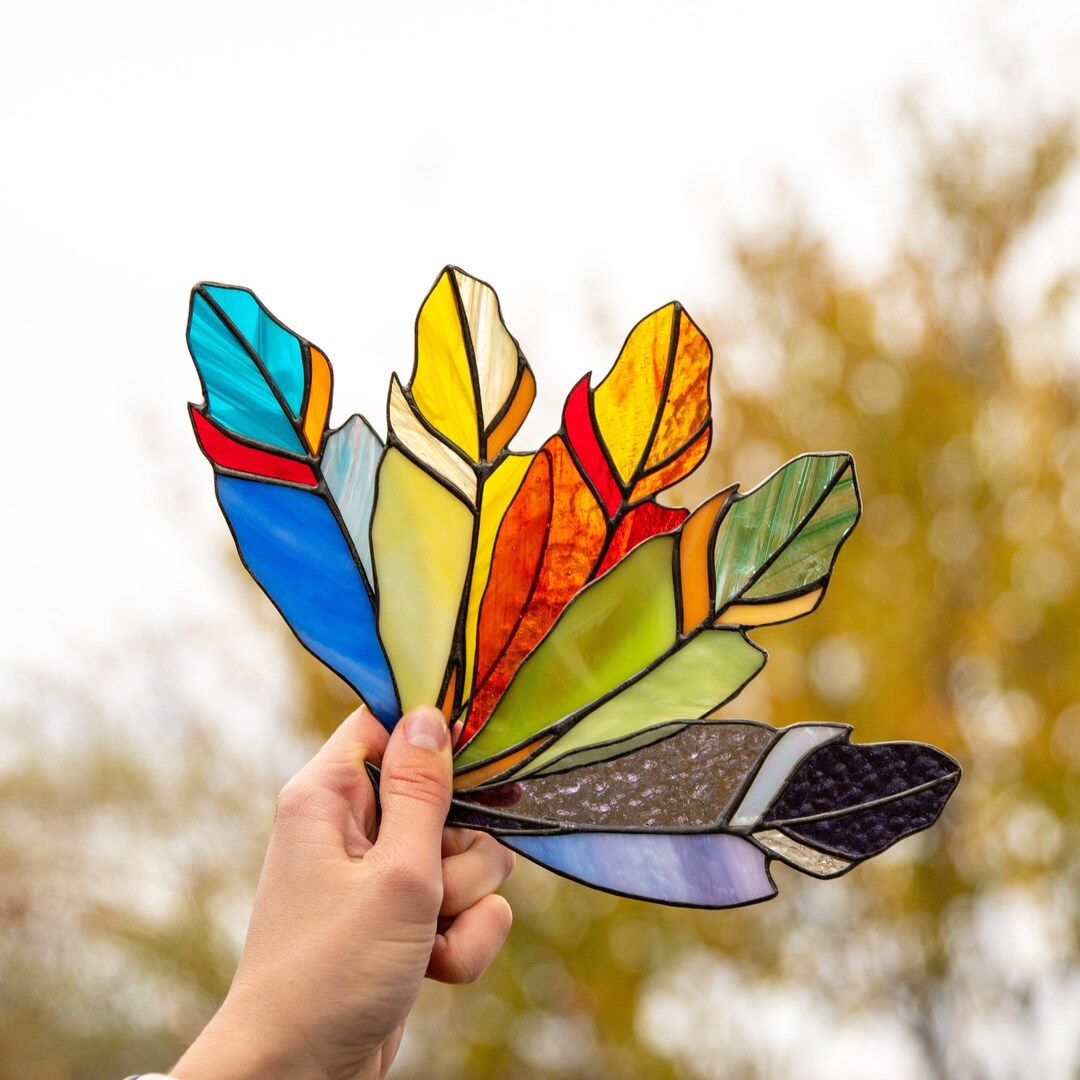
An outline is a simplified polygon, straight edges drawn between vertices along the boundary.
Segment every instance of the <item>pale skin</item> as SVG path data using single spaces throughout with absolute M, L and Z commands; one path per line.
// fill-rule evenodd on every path
M 510 906 L 496 891 L 513 868 L 514 855 L 487 835 L 444 827 L 451 791 L 451 747 L 446 721 L 436 709 L 421 708 L 404 717 L 390 737 L 366 708 L 352 713 L 311 760 L 282 790 L 240 963 L 225 1002 L 169 1075 L 186 1080 L 239 1080 L 271 1076 L 285 1080 L 372 1080 L 386 1076 L 400 1043 L 405 1023 L 425 976 L 449 983 L 470 983 L 487 970 L 512 925 Z M 377 821 L 375 796 L 362 761 L 381 762 L 381 818 Z

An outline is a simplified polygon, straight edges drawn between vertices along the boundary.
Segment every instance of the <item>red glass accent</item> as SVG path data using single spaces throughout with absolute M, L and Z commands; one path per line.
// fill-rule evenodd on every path
M 630 510 L 620 522 L 597 570 L 596 575 L 602 574 L 619 562 L 630 550 L 651 537 L 676 530 L 688 516 L 688 511 L 682 508 L 670 508 L 648 501 Z
M 563 418 L 568 440 L 580 464 L 599 495 L 609 517 L 613 517 L 623 502 L 623 494 L 598 440 L 589 404 L 589 376 L 585 375 L 575 386 L 570 393 L 565 404 Z
M 196 407 L 190 407 L 197 438 L 204 452 L 211 461 L 222 467 L 257 477 L 269 478 L 298 483 L 313 487 L 317 486 L 318 480 L 312 468 L 303 462 L 245 445 L 234 439 L 201 413 Z

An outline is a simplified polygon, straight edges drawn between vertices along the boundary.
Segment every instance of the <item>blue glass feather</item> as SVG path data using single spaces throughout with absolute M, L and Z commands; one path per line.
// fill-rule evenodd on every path
M 295 488 L 222 475 L 217 478 L 218 497 L 246 566 L 306 647 L 351 685 L 386 726 L 391 728 L 401 713 L 386 656 L 379 641 L 373 607 L 353 553 L 344 538 L 339 521 L 321 496 Z
M 680 905 L 708 907 L 733 906 L 764 900 L 777 892 L 767 871 L 764 853 L 751 842 L 727 833 L 655 833 L 577 832 L 561 834 L 499 837 L 503 843 L 528 858 L 563 875 L 592 886 L 631 897 Z
M 365 512 L 370 519 L 380 441 L 362 424 L 360 445 L 343 433 L 322 440 L 329 389 L 325 388 L 321 426 L 318 417 L 305 427 L 310 358 L 310 345 L 276 320 L 248 290 L 207 284 L 194 290 L 187 339 L 207 397 L 202 412 L 225 430 L 199 438 L 215 467 L 217 496 L 245 564 L 304 646 L 352 686 L 387 728 L 392 728 L 401 712 L 393 676 L 378 635 Z M 278 457 L 282 450 L 303 457 L 304 463 Z M 320 446 L 330 468 L 324 475 Z

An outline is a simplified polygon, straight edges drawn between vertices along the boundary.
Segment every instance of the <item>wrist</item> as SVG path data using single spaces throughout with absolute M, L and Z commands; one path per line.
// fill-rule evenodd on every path
M 231 992 L 217 1012 L 169 1074 L 177 1080 L 263 1080 L 271 1075 L 277 1080 L 331 1080 L 331 1074 L 325 1064 L 316 1060 L 306 1042 L 287 1020 L 268 1014 Z
M 252 1080 L 258 1076 L 301 1077 L 294 1064 L 287 1062 L 281 1048 L 273 1042 L 260 1038 L 250 1026 L 238 1022 L 224 1003 L 168 1075 L 181 1080 Z

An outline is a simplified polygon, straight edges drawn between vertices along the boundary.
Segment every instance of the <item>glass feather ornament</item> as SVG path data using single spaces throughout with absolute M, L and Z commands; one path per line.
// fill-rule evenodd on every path
M 726 908 L 775 896 L 769 866 L 776 859 L 814 877 L 834 877 L 935 821 L 960 778 L 959 764 L 940 750 L 918 743 L 852 744 L 847 724 L 801 722 L 779 730 L 755 721 L 710 718 L 762 670 L 767 654 L 749 636 L 754 628 L 803 617 L 822 603 L 836 559 L 862 511 L 854 464 L 847 453 L 802 454 L 748 492 L 729 486 L 693 510 L 663 506 L 656 497 L 698 467 L 711 442 L 710 343 L 679 303 L 668 304 L 636 324 L 604 379 L 581 378 L 567 396 L 560 429 L 534 452 L 508 446 L 532 406 L 537 384 L 490 286 L 452 266 L 440 274 L 416 317 L 414 366 L 407 382 L 390 377 L 386 441 L 359 415 L 330 430 L 332 368 L 321 350 L 279 322 L 248 289 L 204 282 L 192 292 L 187 338 L 205 396 L 190 412 L 196 439 L 214 468 L 217 497 L 243 562 L 304 646 L 348 683 L 389 730 L 413 706 L 437 703 L 455 735 L 455 795 L 447 822 L 488 832 L 521 854 L 569 878 L 613 893 L 676 905 Z

